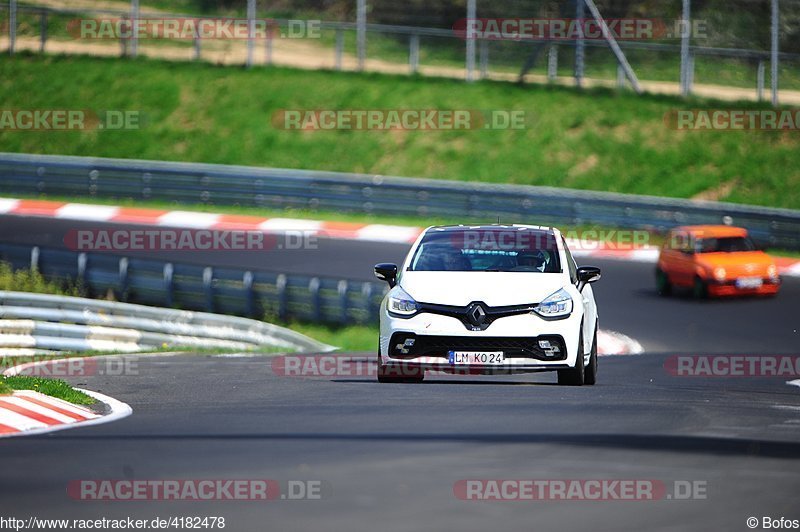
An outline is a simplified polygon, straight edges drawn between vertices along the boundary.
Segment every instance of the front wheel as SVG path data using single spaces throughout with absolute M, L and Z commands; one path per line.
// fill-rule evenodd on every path
M 693 296 L 697 299 L 702 299 L 706 298 L 708 293 L 707 290 L 707 286 L 705 282 L 698 276 L 694 278 L 693 289 Z
M 425 371 L 417 368 L 412 369 L 402 365 L 387 366 L 382 364 L 380 353 L 378 353 L 377 360 L 377 379 L 379 383 L 420 383 L 424 381 Z
M 598 367 L 597 350 L 597 327 L 596 325 L 594 335 L 593 344 L 591 349 L 589 365 L 585 368 L 584 377 L 584 384 L 589 385 L 594 385 L 596 382 L 597 371 Z
M 579 338 L 578 350 L 575 367 L 561 370 L 557 370 L 558 376 L 558 385 L 579 386 L 584 384 L 585 375 L 584 360 L 583 345 L 582 332 Z
M 671 294 L 672 287 L 669 281 L 668 277 L 664 271 L 657 267 L 656 272 L 656 286 L 658 295 L 665 297 Z

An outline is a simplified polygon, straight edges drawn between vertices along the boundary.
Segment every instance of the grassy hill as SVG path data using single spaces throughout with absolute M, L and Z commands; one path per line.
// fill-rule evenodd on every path
M 800 161 L 800 132 L 677 131 L 665 125 L 665 113 L 684 108 L 759 108 L 759 104 L 692 101 L 603 90 L 581 91 L 565 88 L 528 86 L 490 82 L 467 84 L 456 80 L 298 70 L 276 68 L 248 70 L 202 64 L 76 57 L 20 55 L 0 58 L 0 109 L 46 109 L 137 110 L 146 117 L 141 129 L 128 131 L 0 131 L 0 151 L 174 160 L 360 172 L 506 183 L 519 183 L 683 197 L 695 196 L 800 209 Z M 284 109 L 428 109 L 525 110 L 528 117 L 527 128 L 519 130 L 406 131 L 287 131 L 273 126 L 274 115 Z

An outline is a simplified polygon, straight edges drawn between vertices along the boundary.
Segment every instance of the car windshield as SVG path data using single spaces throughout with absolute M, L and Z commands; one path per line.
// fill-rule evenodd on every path
M 409 269 L 413 271 L 464 271 L 561 273 L 561 267 L 555 238 L 552 232 L 523 228 L 477 228 L 473 229 L 435 229 L 428 232 L 423 238 L 413 258 Z
M 747 237 L 725 237 L 721 238 L 707 238 L 697 239 L 695 245 L 695 251 L 698 253 L 717 253 L 722 252 L 726 253 L 737 252 L 754 251 L 756 248 L 752 241 Z

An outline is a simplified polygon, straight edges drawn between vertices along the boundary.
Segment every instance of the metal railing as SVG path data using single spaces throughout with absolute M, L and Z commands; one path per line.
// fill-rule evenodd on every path
M 8 263 L 15 269 L 34 269 L 48 279 L 76 285 L 88 297 L 102 297 L 112 292 L 117 301 L 197 311 L 235 315 L 258 319 L 289 321 L 293 320 L 334 325 L 365 324 L 377 322 L 379 304 L 387 288 L 384 283 L 282 274 L 231 268 L 220 268 L 108 255 L 104 253 L 87 254 L 62 250 L 0 243 L 0 260 Z M 262 324 L 266 331 L 255 331 L 261 333 L 278 334 L 281 341 L 298 344 L 304 336 L 268 324 Z M 224 317 L 193 316 L 207 326 L 222 327 L 231 326 Z M 159 319 L 143 309 L 138 315 L 142 318 Z M 9 303 L 0 295 L 0 306 Z M 242 336 L 235 336 L 229 340 L 243 341 Z M 33 317 L 17 313 L 13 318 Z M 157 329 L 153 332 L 177 332 Z M 253 327 L 251 320 L 247 320 L 249 327 Z
M 606 49 L 610 43 L 592 39 L 560 39 L 556 41 L 503 40 L 502 45 L 509 44 L 514 52 L 491 50 L 499 41 L 477 37 L 465 39 L 453 29 L 395 24 L 369 23 L 364 15 L 354 22 L 312 20 L 318 30 L 335 34 L 330 67 L 342 70 L 345 56 L 345 35 L 355 36 L 356 46 L 354 68 L 360 70 L 377 68 L 367 64 L 369 36 L 407 39 L 408 50 L 407 59 L 409 73 L 420 73 L 420 38 L 446 43 L 450 46 L 463 43 L 465 60 L 452 63 L 467 80 L 490 77 L 496 54 L 510 53 L 514 57 L 539 57 L 539 52 L 528 52 L 531 43 L 542 49 L 546 48 L 547 65 L 545 70 L 550 81 L 556 80 L 559 69 L 559 57 L 565 49 L 574 49 L 576 55 L 574 68 L 570 75 L 579 87 L 591 60 L 585 54 L 586 49 Z M 779 90 L 777 77 L 780 65 L 784 62 L 794 67 L 800 62 L 800 55 L 777 50 L 777 15 L 771 24 L 774 29 L 772 50 L 758 50 L 735 47 L 701 46 L 690 44 L 688 38 L 679 44 L 635 41 L 621 41 L 617 44 L 624 52 L 661 53 L 673 55 L 680 59 L 679 80 L 681 94 L 690 95 L 694 81 L 695 57 L 709 57 L 724 59 L 738 59 L 754 77 L 752 82 L 753 94 L 758 100 L 764 100 L 767 66 L 769 70 L 773 105 L 777 105 Z M 8 51 L 13 54 L 18 37 L 17 26 L 21 17 L 31 19 L 24 24 L 27 30 L 38 33 L 36 50 L 46 52 L 48 40 L 55 40 L 48 29 L 53 18 L 73 16 L 117 17 L 127 21 L 134 17 L 185 18 L 215 18 L 175 13 L 154 13 L 140 12 L 138 6 L 126 11 L 110 9 L 76 9 L 29 5 L 19 5 L 13 0 L 0 3 L 0 12 L 6 11 L 8 19 Z M 244 63 L 251 67 L 257 63 L 254 54 L 255 40 L 264 48 L 261 61 L 265 64 L 273 63 L 273 39 L 248 39 Z M 137 38 L 117 38 L 121 56 L 135 56 L 139 48 Z M 187 47 L 186 59 L 202 59 L 204 38 L 195 37 Z M 635 89 L 637 84 L 624 69 L 625 61 L 621 61 L 617 72 L 616 85 L 623 88 L 629 78 Z M 283 32 L 298 20 L 270 19 L 275 26 Z M 366 12 L 366 4 L 359 1 L 359 13 Z M 516 67 L 526 63 L 528 59 L 510 62 Z M 251 5 L 250 19 L 255 18 L 255 6 Z M 508 74 L 508 68 L 503 68 L 501 73 Z M 528 72 L 527 66 L 523 66 L 522 73 Z M 90 47 L 84 53 L 93 53 Z M 170 39 L 158 39 L 166 43 Z
M 505 185 L 328 172 L 185 163 L 0 153 L 0 194 L 48 195 L 112 199 L 153 200 L 192 204 L 237 205 L 278 209 L 287 208 L 372 214 L 449 218 L 455 220 L 489 222 L 495 221 L 575 226 L 594 224 L 605 226 L 663 232 L 675 226 L 690 224 L 730 224 L 746 227 L 758 243 L 784 249 L 800 250 L 800 211 L 726 203 L 520 185 Z

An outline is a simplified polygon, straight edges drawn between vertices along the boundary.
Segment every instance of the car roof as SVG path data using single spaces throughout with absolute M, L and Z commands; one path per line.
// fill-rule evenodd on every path
M 428 227 L 425 231 L 434 230 L 442 231 L 471 230 L 481 230 L 504 229 L 526 229 L 550 232 L 554 232 L 556 229 L 552 227 L 523 224 L 477 224 L 473 225 L 467 224 L 461 224 L 457 225 L 441 225 Z
M 695 225 L 691 226 L 682 226 L 674 228 L 673 231 L 681 231 L 686 232 L 694 236 L 710 238 L 721 237 L 728 237 L 747 236 L 747 231 L 745 228 L 723 225 Z

